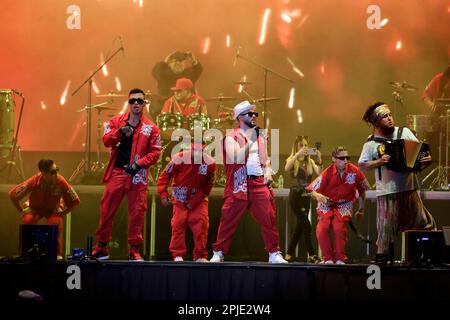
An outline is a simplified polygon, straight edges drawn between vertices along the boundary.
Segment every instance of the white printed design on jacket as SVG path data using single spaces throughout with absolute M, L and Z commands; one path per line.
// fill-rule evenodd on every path
M 110 125 L 110 123 L 108 122 L 104 122 L 104 135 L 108 134 L 111 130 Z
M 346 179 L 345 183 L 350 184 L 355 184 L 356 178 L 356 173 L 348 173 L 346 177 Z
M 233 193 L 244 192 L 246 193 L 247 191 L 247 177 L 246 168 L 244 167 L 239 168 L 234 174 L 234 178 Z
M 207 174 L 207 170 L 208 168 L 207 164 L 202 164 L 199 167 L 199 171 L 197 172 L 201 175 L 205 175 Z
M 142 124 L 142 125 L 140 133 L 144 134 L 142 135 L 150 136 L 152 131 L 152 126 L 148 124 L 144 124 L 146 123 Z
M 135 185 L 140 184 L 147 185 L 147 171 L 145 168 L 141 168 L 133 177 L 132 179 L 132 183 Z M 140 157 L 139 155 L 135 155 L 135 161 L 137 161 L 141 158 Z
M 180 202 L 186 202 L 187 200 L 187 191 L 188 191 L 187 187 L 181 187 L 173 186 L 172 189 L 172 194 L 175 199 Z

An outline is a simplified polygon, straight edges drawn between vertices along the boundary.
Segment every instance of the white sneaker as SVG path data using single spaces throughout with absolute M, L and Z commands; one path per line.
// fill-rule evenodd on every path
M 333 264 L 335 263 L 331 260 L 326 260 L 328 261 L 321 261 L 320 264 Z
M 345 262 L 341 260 L 337 260 L 336 263 L 338 265 L 345 265 L 346 263 Z
M 200 258 L 196 260 L 194 261 L 196 262 L 210 262 L 205 258 Z
M 278 252 L 269 253 L 269 258 L 268 263 L 277 264 L 285 264 L 289 262 L 285 260 L 281 254 L 282 253 L 278 251 Z
M 183 257 L 179 256 L 176 256 L 173 261 L 178 262 L 184 261 Z
M 224 260 L 224 256 L 222 251 L 213 251 L 213 257 L 208 261 L 211 262 L 217 262 L 215 263 L 223 262 Z

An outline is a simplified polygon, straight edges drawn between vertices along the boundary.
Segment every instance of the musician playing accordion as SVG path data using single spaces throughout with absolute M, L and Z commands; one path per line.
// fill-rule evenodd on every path
M 378 102 L 368 107 L 363 117 L 364 121 L 373 126 L 374 130 L 373 134 L 364 145 L 358 163 L 359 167 L 363 170 L 375 169 L 377 204 L 377 255 L 376 260 L 380 261 L 387 260 L 387 252 L 389 248 L 389 243 L 394 243 L 396 236 L 399 231 L 414 229 L 426 230 L 435 229 L 435 221 L 423 204 L 418 193 L 418 178 L 415 172 L 410 170 L 397 171 L 388 166 L 391 156 L 381 153 L 383 142 L 387 140 L 401 139 L 420 142 L 408 128 L 401 128 L 394 126 L 394 119 L 388 106 L 382 102 Z M 418 161 L 424 165 L 431 162 L 431 157 L 428 151 Z

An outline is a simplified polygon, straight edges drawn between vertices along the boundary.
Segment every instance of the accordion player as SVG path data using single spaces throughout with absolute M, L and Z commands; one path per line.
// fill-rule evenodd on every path
M 388 169 L 395 171 L 403 172 L 407 171 L 418 172 L 429 166 L 432 162 L 421 162 L 421 160 L 429 154 L 430 149 L 428 144 L 424 142 L 418 142 L 410 140 L 400 139 L 386 139 L 378 148 L 378 152 L 379 156 L 386 154 L 391 157 L 386 165 Z

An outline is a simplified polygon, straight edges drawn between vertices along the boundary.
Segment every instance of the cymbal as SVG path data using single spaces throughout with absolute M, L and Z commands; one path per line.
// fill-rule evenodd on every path
M 234 84 L 243 85 L 253 84 L 251 83 L 253 82 L 239 81 L 238 82 L 234 82 Z
M 393 87 L 397 89 L 404 89 L 410 91 L 415 91 L 419 89 L 417 87 L 407 83 L 406 81 L 401 81 L 403 82 L 397 81 L 390 81 L 389 84 Z
M 125 97 L 128 95 L 122 94 L 118 94 L 112 91 L 106 94 L 98 95 L 95 97 Z
M 278 97 L 265 97 L 267 98 L 262 98 L 254 100 L 257 102 L 261 102 L 268 101 L 266 102 L 272 101 L 279 100 L 282 98 Z
M 214 97 L 206 98 L 205 101 L 229 101 L 236 100 L 236 98 L 228 96 L 222 96 L 221 95 Z
M 99 111 L 100 112 L 104 111 L 105 110 L 116 110 L 116 109 L 111 107 L 97 106 L 93 105 L 95 106 L 90 107 L 90 108 L 86 106 L 84 108 L 77 110 L 77 112 L 81 112 L 85 111 L 89 109 L 94 109 Z

